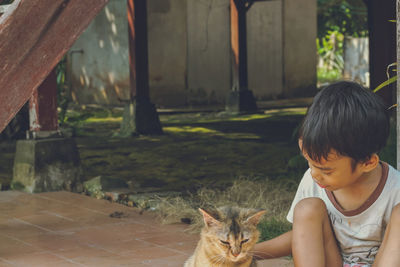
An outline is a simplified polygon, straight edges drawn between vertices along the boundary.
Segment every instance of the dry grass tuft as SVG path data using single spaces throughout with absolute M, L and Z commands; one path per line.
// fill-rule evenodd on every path
M 249 208 L 262 208 L 267 210 L 267 215 L 263 218 L 264 223 L 272 221 L 280 223 L 286 221 L 285 217 L 295 193 L 297 182 L 289 179 L 274 181 L 267 179 L 260 181 L 256 181 L 245 178 L 239 178 L 231 186 L 224 190 L 213 189 L 209 188 L 202 188 L 195 193 L 185 197 L 161 198 L 161 202 L 159 206 L 159 213 L 163 223 L 173 223 L 180 222 L 184 219 L 191 222 L 189 229 L 190 232 L 199 232 L 203 225 L 203 221 L 198 209 L 199 207 L 206 208 L 214 208 L 227 205 L 244 207 Z

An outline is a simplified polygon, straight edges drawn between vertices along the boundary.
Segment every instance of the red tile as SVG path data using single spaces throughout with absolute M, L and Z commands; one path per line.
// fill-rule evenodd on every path
M 55 263 L 58 262 L 62 261 L 63 259 L 55 255 L 50 254 L 46 252 L 32 253 L 26 253 L 22 251 L 21 250 L 18 254 L 16 253 L 5 255 L 2 258 L 6 259 L 9 262 L 16 265 L 21 266 L 46 266 L 56 266 Z
M 185 232 L 189 226 L 181 224 L 162 225 L 155 214 L 147 212 L 141 214 L 138 209 L 133 208 L 103 200 L 99 200 L 82 195 L 66 192 L 56 192 L 36 194 L 30 194 L 8 191 L 2 191 L 0 195 L 0 267 L 18 266 L 41 267 L 53 266 L 62 267 L 76 266 L 113 267 L 133 266 L 138 267 L 155 266 L 159 267 L 168 266 L 182 266 L 185 260 L 192 254 L 199 239 L 199 234 L 192 235 Z M 259 267 L 268 267 L 287 266 L 288 260 L 261 261 Z M 112 218 L 108 215 L 116 211 L 123 212 L 124 216 L 120 218 Z

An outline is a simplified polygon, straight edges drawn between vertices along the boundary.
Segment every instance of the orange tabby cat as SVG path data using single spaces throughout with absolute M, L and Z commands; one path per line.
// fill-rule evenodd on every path
M 255 267 L 257 263 L 253 259 L 250 251 L 254 246 L 258 240 L 259 236 L 259 232 L 256 227 L 261 217 L 265 212 L 265 210 L 259 210 L 234 207 L 220 207 L 217 211 L 212 213 L 199 209 L 203 216 L 205 225 L 202 230 L 200 236 L 200 240 L 193 255 L 185 262 L 184 267 Z

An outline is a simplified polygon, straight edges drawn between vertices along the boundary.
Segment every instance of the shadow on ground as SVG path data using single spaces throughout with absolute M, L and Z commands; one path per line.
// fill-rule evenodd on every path
M 217 112 L 199 113 L 159 114 L 165 135 L 153 136 L 134 136 L 127 138 L 112 137 L 119 131 L 122 111 L 115 109 L 108 110 L 93 108 L 89 109 L 69 112 L 66 126 L 72 130 L 80 152 L 84 181 L 100 175 L 123 179 L 129 182 L 135 192 L 193 190 L 203 186 L 223 187 L 230 184 L 235 179 L 242 176 L 256 179 L 268 177 L 272 179 L 287 175 L 289 160 L 299 154 L 295 135 L 296 129 L 305 113 L 305 108 L 296 108 L 277 110 L 270 110 L 263 113 L 248 115 L 232 115 Z M 5 190 L 11 181 L 15 142 L 10 141 L 0 143 L 1 150 L 0 163 L 0 178 Z
M 78 131 L 76 139 L 80 150 L 85 180 L 98 175 L 103 175 L 121 178 L 131 182 L 136 189 L 147 191 L 170 190 L 174 191 L 195 189 L 201 186 L 224 186 L 229 184 L 238 177 L 242 176 L 258 178 L 277 177 L 287 174 L 288 160 L 298 154 L 297 143 L 293 137 L 295 130 L 302 118 L 305 109 L 294 109 L 282 111 L 271 111 L 264 114 L 233 116 L 221 113 L 207 113 L 160 115 L 161 120 L 165 134 L 160 136 L 141 136 L 122 139 L 109 137 L 119 129 L 119 122 L 101 121 L 86 121 Z

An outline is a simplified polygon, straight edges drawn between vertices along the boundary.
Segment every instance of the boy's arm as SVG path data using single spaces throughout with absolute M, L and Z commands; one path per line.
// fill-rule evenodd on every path
M 256 244 L 253 250 L 254 256 L 256 260 L 267 259 L 276 258 L 291 255 L 292 231 L 289 231 L 273 239 Z

